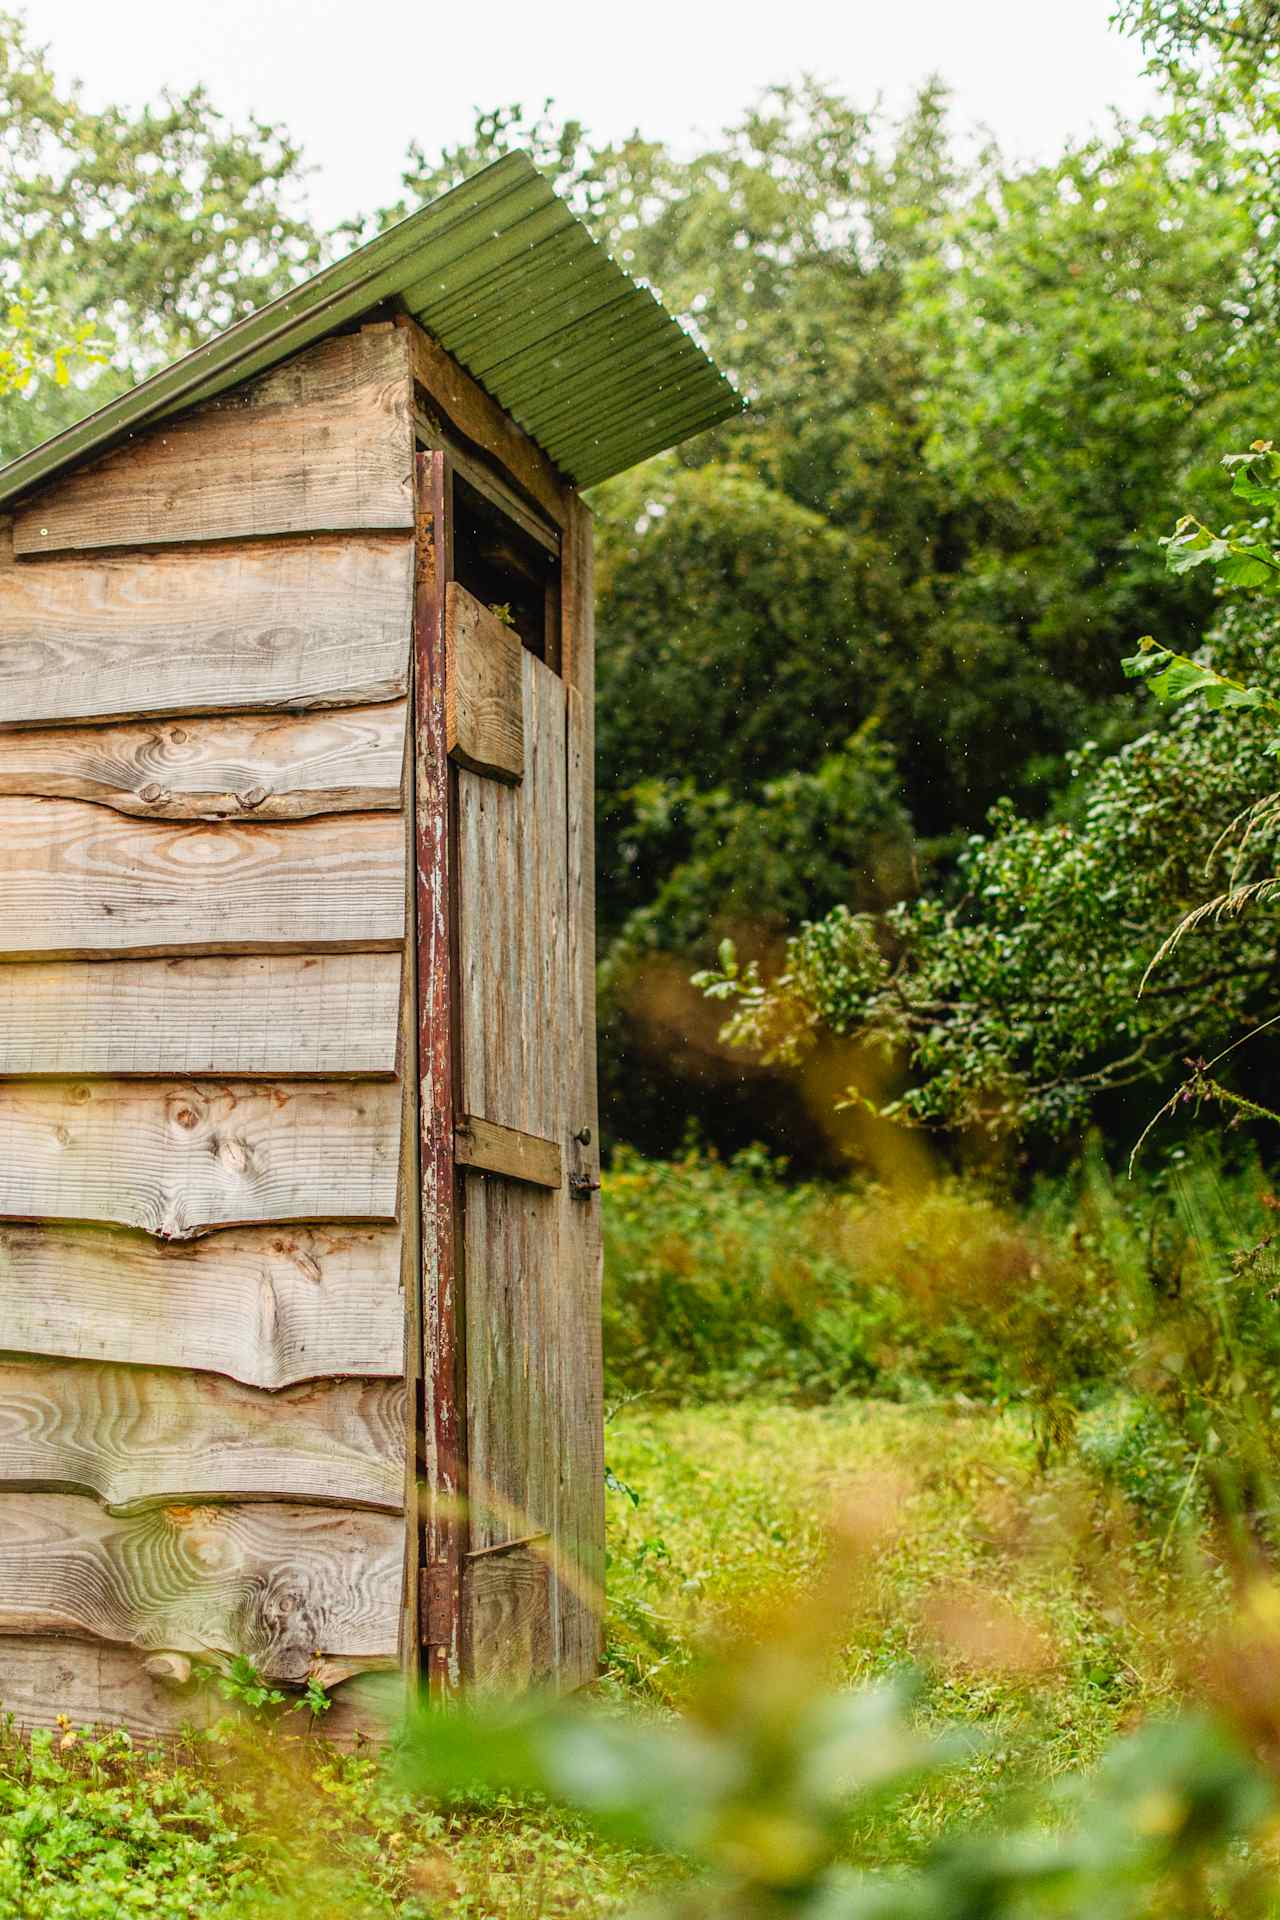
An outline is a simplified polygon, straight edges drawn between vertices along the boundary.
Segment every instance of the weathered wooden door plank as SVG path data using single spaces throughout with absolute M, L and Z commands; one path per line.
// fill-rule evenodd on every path
M 216 1226 L 331 1219 L 394 1220 L 396 1212 L 399 1158 L 400 1092 L 394 1082 L 81 1081 L 0 1083 L 0 1217 L 12 1220 L 52 1219 L 105 1222 L 137 1227 L 166 1239 L 183 1239 Z
M 390 946 L 402 940 L 404 929 L 404 821 L 396 815 L 365 814 L 286 824 L 140 822 L 80 801 L 0 798 L 0 956 L 9 958 L 280 950 Z
M 402 1521 L 398 1516 L 280 1503 L 211 1506 L 172 1505 L 125 1518 L 108 1515 L 87 1496 L 0 1493 L 0 1633 L 70 1633 L 151 1649 L 172 1649 L 196 1656 L 245 1654 L 266 1678 L 297 1683 L 322 1660 L 394 1661 L 397 1651 L 402 1575 Z
M 405 745 L 406 705 L 400 701 L 377 706 L 304 716 L 257 715 L 92 727 L 33 729 L 0 734 L 0 795 L 91 800 L 126 815 L 157 820 L 298 819 L 327 813 L 396 810 L 400 807 Z
M 402 1512 L 404 1504 L 404 1389 L 399 1383 L 342 1380 L 304 1385 L 273 1395 L 210 1375 L 71 1361 L 0 1360 L 0 1489 L 88 1493 L 116 1514 L 155 1505 L 237 1498 L 299 1500 Z
M 150 429 L 95 463 L 74 470 L 13 516 L 16 554 L 310 531 L 412 526 L 412 392 L 406 341 L 396 329 L 373 329 L 325 340 L 253 382 Z
M 458 582 L 450 581 L 446 593 L 445 632 L 447 663 L 446 692 L 446 724 L 448 752 L 456 764 L 473 772 L 515 785 L 523 778 L 524 760 L 521 640 Z
M 561 1150 L 558 1142 L 495 1124 L 476 1115 L 464 1114 L 455 1129 L 455 1158 L 459 1164 L 472 1169 L 528 1182 L 545 1188 L 558 1189 L 562 1179 Z
M 0 963 L 0 1076 L 65 1075 L 222 1075 L 281 1078 L 391 1075 L 396 1070 L 398 1003 L 402 956 L 393 951 L 383 953 L 215 956 L 174 959 L 60 961 Z
M 241 710 L 325 708 L 393 700 L 406 692 L 414 543 L 404 535 L 349 535 L 16 562 L 10 550 L 11 530 L 0 521 L 0 727 Z
M 272 1392 L 300 1381 L 341 1374 L 399 1379 L 404 1371 L 404 1324 L 398 1229 L 384 1226 L 304 1226 L 233 1229 L 185 1242 L 159 1243 L 142 1233 L 54 1222 L 0 1227 L 0 1351 L 213 1372 Z

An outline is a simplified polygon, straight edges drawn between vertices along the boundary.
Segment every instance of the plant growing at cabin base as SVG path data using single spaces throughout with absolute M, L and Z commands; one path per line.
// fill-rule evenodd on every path
M 821 1048 L 848 1063 L 844 1100 L 917 1125 L 1063 1135 L 1083 1121 L 1099 1098 L 1136 1083 L 1158 1081 L 1186 1057 L 1216 1056 L 1271 1017 L 1280 980 L 1280 951 L 1272 918 L 1241 911 L 1270 898 L 1280 857 L 1280 804 L 1272 762 L 1280 744 L 1280 626 L 1270 601 L 1280 587 L 1280 455 L 1261 441 L 1226 463 L 1235 499 L 1250 509 L 1249 521 L 1217 532 L 1188 515 L 1164 544 L 1171 571 L 1216 570 L 1225 588 L 1245 588 L 1255 603 L 1225 607 L 1202 654 L 1189 656 L 1147 640 L 1124 662 L 1126 673 L 1177 711 L 1169 721 L 1109 756 L 1090 745 L 1071 758 L 1073 784 L 1056 816 L 1033 822 L 1002 801 L 960 856 L 951 890 L 906 902 L 877 917 L 841 906 L 795 933 L 776 972 L 740 963 L 731 944 L 695 979 L 702 992 L 732 1008 L 722 1036 L 729 1044 L 794 1067 Z M 1220 1081 L 1200 1072 L 1178 1096 L 1223 1098 Z

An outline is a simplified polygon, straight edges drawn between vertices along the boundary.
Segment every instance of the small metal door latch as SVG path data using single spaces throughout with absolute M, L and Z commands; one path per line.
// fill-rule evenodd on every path
M 593 1193 L 600 1191 L 601 1183 L 597 1180 L 593 1180 L 583 1174 L 570 1174 L 569 1183 L 570 1193 L 573 1198 L 580 1201 L 587 1201 Z
M 582 1145 L 589 1145 L 592 1137 L 591 1128 L 588 1126 L 583 1126 L 574 1133 L 573 1137 L 574 1141 Z

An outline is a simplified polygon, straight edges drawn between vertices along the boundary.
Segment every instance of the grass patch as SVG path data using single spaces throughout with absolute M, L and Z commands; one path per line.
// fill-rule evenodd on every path
M 609 1694 L 659 1713 L 682 1701 L 708 1635 L 765 1632 L 803 1601 L 820 1569 L 833 1513 L 865 1542 L 864 1571 L 852 1582 L 835 1676 L 857 1682 L 914 1663 L 922 1672 L 921 1718 L 968 1731 L 958 1765 L 850 1828 L 849 1855 L 865 1867 L 909 1863 L 944 1829 L 987 1821 L 1023 1783 L 1056 1777 L 1092 1760 L 1113 1735 L 1180 1692 L 1188 1639 L 1205 1630 L 1217 1600 L 1200 1588 L 1192 1614 L 1183 1575 L 1146 1557 L 1113 1500 L 1074 1465 L 1039 1471 L 1031 1422 L 1023 1411 L 878 1403 L 660 1408 L 635 1400 L 609 1421 L 611 1614 Z M 319 1742 L 242 1727 L 163 1759 L 138 1753 L 117 1737 L 55 1736 L 29 1751 L 10 1739 L 0 1756 L 0 1914 L 19 1920 L 105 1920 L 108 1915 L 232 1917 L 467 1916 L 472 1920 L 607 1913 L 639 1904 L 658 1871 L 646 1858 L 597 1843 L 572 1819 L 498 1797 L 451 1813 L 414 1803 L 391 1786 L 374 1755 L 334 1755 Z

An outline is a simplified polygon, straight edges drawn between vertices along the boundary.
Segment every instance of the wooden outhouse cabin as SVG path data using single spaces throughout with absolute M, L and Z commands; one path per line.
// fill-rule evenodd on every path
M 426 1674 L 435 1686 L 583 1682 L 597 1667 L 602 1549 L 598 1160 L 593 1021 L 591 529 L 578 491 L 736 411 L 737 397 L 698 346 L 602 252 L 523 155 L 512 155 L 0 472 L 0 1703 L 28 1727 L 67 1716 L 161 1733 L 210 1711 L 202 1675 L 238 1654 L 285 1688 L 315 1675 L 334 1698 L 326 1730 L 344 1738 L 371 1721 L 369 1673 Z

